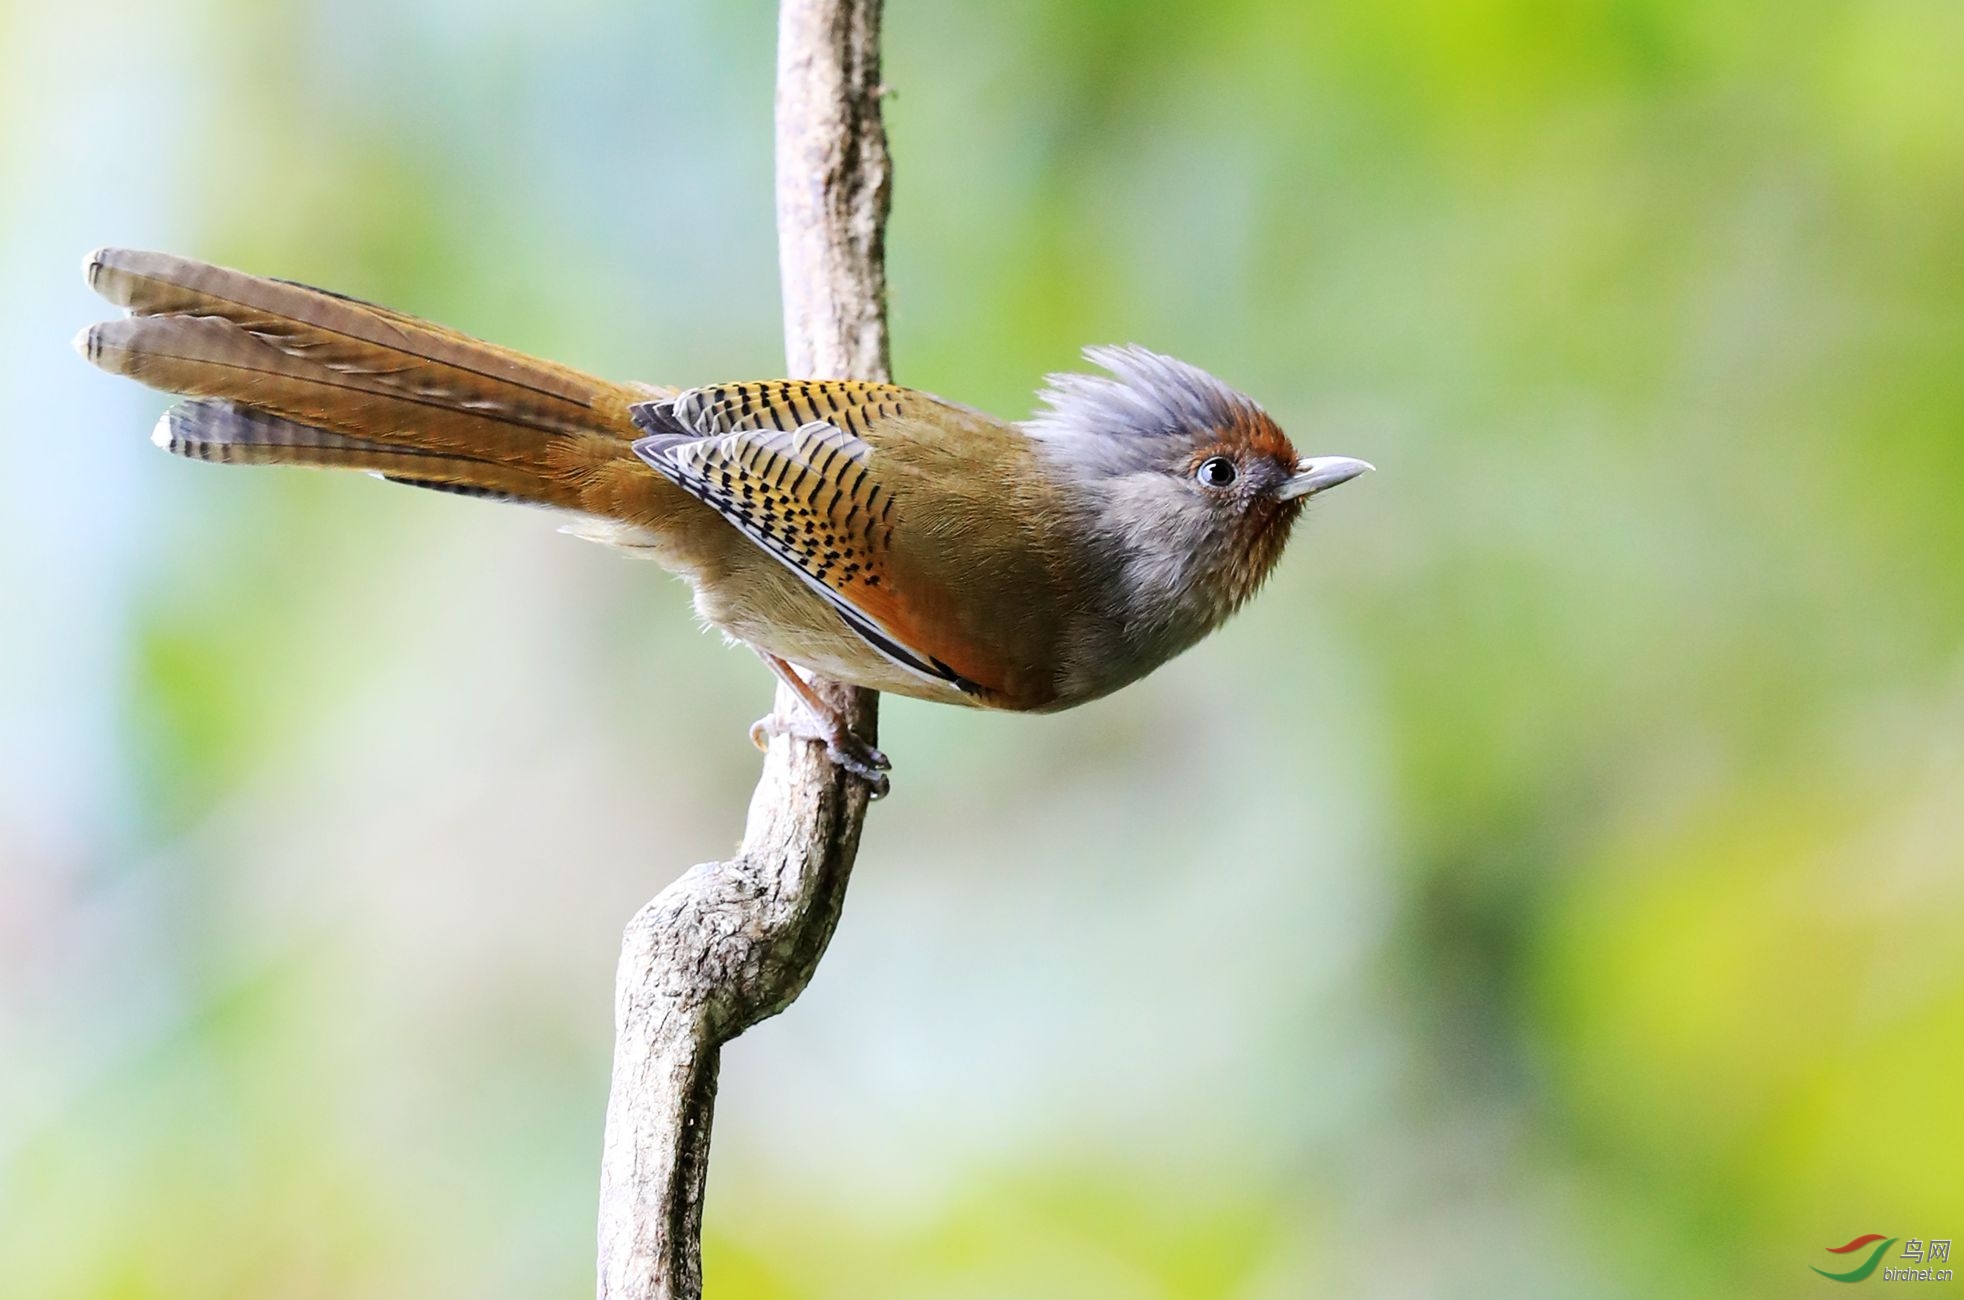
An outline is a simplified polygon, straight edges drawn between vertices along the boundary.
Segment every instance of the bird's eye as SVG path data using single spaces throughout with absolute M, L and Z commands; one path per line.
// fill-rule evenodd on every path
M 1213 456 L 1202 462 L 1195 472 L 1196 480 L 1206 487 L 1218 489 L 1228 487 L 1234 483 L 1238 474 L 1237 467 L 1231 459 L 1225 456 Z

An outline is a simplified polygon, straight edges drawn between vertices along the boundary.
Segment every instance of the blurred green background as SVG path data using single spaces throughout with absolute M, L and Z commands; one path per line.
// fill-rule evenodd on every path
M 1847 2 L 892 0 L 893 356 L 901 380 L 1014 416 L 1083 343 L 1134 340 L 1189 358 L 1260 396 L 1307 452 L 1367 456 L 1382 472 L 1321 502 L 1266 593 L 1222 634 L 1122 696 L 1055 719 L 996 718 L 893 701 L 883 718 L 897 794 L 873 813 L 843 927 L 807 996 L 727 1051 L 707 1222 L 710 1293 L 736 1297 L 1786 1297 L 1832 1288 L 1806 1269 L 1857 1233 L 1964 1238 L 1964 6 L 1949 0 Z M 773 18 L 769 4 L 419 0 L 0 0 L 0 388 L 8 400 L 0 520 L 0 1294 L 12 1298 L 586 1296 L 618 934 L 633 910 L 681 869 L 732 845 L 757 764 L 744 732 L 770 695 L 758 665 L 694 629 L 680 585 L 518 511 L 324 475 L 219 471 L 162 457 L 144 439 L 163 399 L 85 368 L 67 340 L 100 312 L 77 268 L 96 243 L 160 247 L 361 294 L 606 374 L 683 384 L 781 371 L 769 161 Z

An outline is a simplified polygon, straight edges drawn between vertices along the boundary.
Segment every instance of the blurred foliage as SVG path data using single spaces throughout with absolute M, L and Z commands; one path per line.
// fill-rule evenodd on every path
M 1140 687 L 1069 716 L 1029 721 L 890 704 L 897 795 L 874 812 L 846 921 L 812 991 L 727 1052 L 707 1234 L 717 1297 L 1793 1296 L 1854 1235 L 1964 1237 L 1964 869 L 1964 96 L 1964 9 L 1949 1 L 1514 0 L 892 3 L 887 68 L 898 183 L 890 251 L 900 378 L 1013 416 L 1082 343 L 1134 339 L 1188 357 L 1261 396 L 1308 452 L 1367 455 L 1382 472 L 1324 503 L 1269 591 L 1227 631 Z M 0 1295 L 45 1298 L 585 1295 L 618 927 L 675 870 L 728 848 L 755 769 L 743 728 L 768 698 L 762 673 L 692 628 L 679 586 L 513 512 L 339 479 L 210 471 L 150 454 L 141 437 L 161 401 L 89 371 L 62 349 L 97 310 L 72 268 L 92 243 L 161 246 L 358 293 L 606 373 L 681 383 L 776 372 L 769 5 L 210 0 L 55 6 L 0 0 L 0 362 L 12 403 L 0 574 L 10 595 L 0 766 Z

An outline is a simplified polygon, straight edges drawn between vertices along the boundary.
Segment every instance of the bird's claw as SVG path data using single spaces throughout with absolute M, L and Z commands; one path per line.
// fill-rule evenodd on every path
M 879 800 L 890 792 L 890 779 L 887 774 L 891 764 L 882 752 L 847 732 L 845 745 L 826 743 L 827 759 L 867 784 L 869 799 Z
M 828 759 L 837 766 L 865 782 L 871 799 L 883 798 L 890 791 L 890 781 L 886 773 L 891 767 L 890 760 L 879 750 L 842 725 L 829 725 L 801 711 L 796 717 L 788 719 L 774 713 L 758 720 L 750 729 L 751 741 L 761 750 L 767 748 L 769 739 L 776 734 L 812 741 L 823 746 Z

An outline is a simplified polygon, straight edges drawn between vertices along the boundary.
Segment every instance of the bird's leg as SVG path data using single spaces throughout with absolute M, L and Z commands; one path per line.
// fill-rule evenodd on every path
M 892 766 L 884 754 L 852 732 L 844 718 L 815 691 L 785 659 L 752 647 L 774 674 L 797 694 L 804 707 L 802 717 L 786 718 L 774 712 L 753 724 L 750 737 L 760 750 L 765 748 L 771 735 L 785 735 L 814 741 L 823 745 L 830 761 L 866 782 L 874 799 L 885 796 L 891 784 L 885 773 Z

